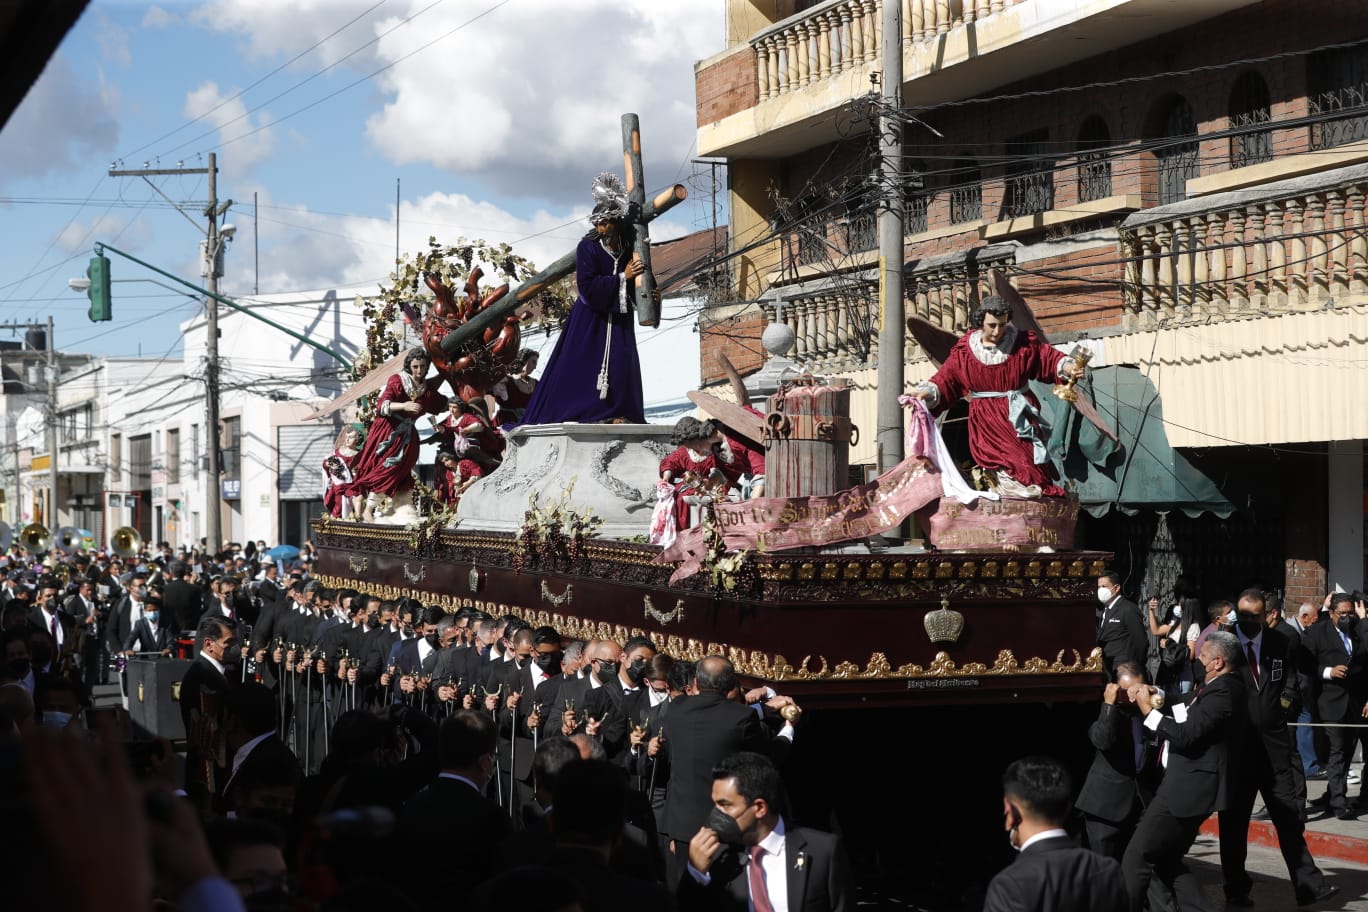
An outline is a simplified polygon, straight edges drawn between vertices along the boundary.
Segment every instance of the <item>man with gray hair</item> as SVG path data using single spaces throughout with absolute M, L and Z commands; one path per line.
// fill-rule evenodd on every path
M 1208 908 L 1195 878 L 1183 862 L 1204 820 L 1214 811 L 1227 810 L 1230 777 L 1227 744 L 1242 742 L 1248 722 L 1247 701 L 1241 681 L 1233 672 L 1240 660 L 1239 639 L 1227 631 L 1213 631 L 1204 641 L 1199 658 L 1206 671 L 1204 680 L 1185 702 L 1173 704 L 1170 716 L 1152 705 L 1156 688 L 1142 684 L 1133 685 L 1128 693 L 1144 717 L 1144 725 L 1161 737 L 1161 761 L 1167 769 L 1155 798 L 1144 812 L 1121 863 L 1132 912 L 1141 912 L 1153 888 L 1163 886 L 1149 903 L 1151 908 L 1167 907 L 1160 895 L 1172 890 L 1180 910 Z

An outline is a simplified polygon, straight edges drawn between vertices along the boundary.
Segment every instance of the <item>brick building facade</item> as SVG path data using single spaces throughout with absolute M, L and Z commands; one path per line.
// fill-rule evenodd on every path
M 914 116 L 903 136 L 906 312 L 962 333 L 994 267 L 1008 273 L 1057 345 L 1089 339 L 1098 365 L 1127 365 L 1143 371 L 1161 391 L 1168 439 L 1218 482 L 1239 511 L 1227 520 L 1169 518 L 1177 540 L 1190 542 L 1189 560 L 1224 586 L 1253 582 L 1299 591 L 1314 577 L 1350 588 L 1363 585 L 1363 440 L 1368 437 L 1368 386 L 1356 379 L 1368 342 L 1368 22 L 1352 4 L 1315 0 L 1226 0 L 1180 6 L 1147 0 L 1102 4 L 1056 0 L 970 0 L 955 4 L 903 0 L 903 109 Z M 697 66 L 699 152 L 727 159 L 730 174 L 731 254 L 736 301 L 701 317 L 703 382 L 720 381 L 719 351 L 745 372 L 760 367 L 759 333 L 771 319 L 788 322 L 798 337 L 794 358 L 811 370 L 848 377 L 855 421 L 873 428 L 878 310 L 875 172 L 868 107 L 860 102 L 879 67 L 880 13 L 881 0 L 769 3 L 727 0 L 729 48 Z M 1087 544 L 1142 555 L 1153 520 L 1112 516 L 1085 526 Z M 902 355 L 909 384 L 933 368 L 910 339 Z M 1279 464 L 1296 465 L 1303 488 L 1291 497 Z M 1259 567 L 1245 567 L 1222 551 L 1261 555 Z M 851 462 L 873 463 L 871 432 Z

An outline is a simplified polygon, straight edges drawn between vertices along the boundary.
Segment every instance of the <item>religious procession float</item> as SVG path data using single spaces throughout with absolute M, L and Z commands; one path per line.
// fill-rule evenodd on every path
M 573 251 L 537 274 L 506 247 L 438 246 L 402 265 L 381 297 L 368 303 L 373 360 L 350 390 L 316 417 L 355 414 L 367 432 L 363 446 L 348 429 L 328 465 L 330 514 L 314 527 L 320 580 L 384 597 L 513 614 L 579 639 L 649 636 L 670 655 L 690 660 L 725 654 L 747 678 L 770 683 L 807 707 L 1041 703 L 1096 699 L 1103 666 L 1096 642 L 1096 582 L 1110 555 L 1073 548 L 1079 498 L 1061 485 L 1043 445 L 1049 435 L 1104 448 L 1117 439 L 1089 402 L 1085 351 L 1065 355 L 1049 345 L 1027 305 L 1001 275 L 967 334 L 959 338 L 914 320 L 908 328 L 940 370 L 930 383 L 908 390 L 906 459 L 870 482 L 849 484 L 850 392 L 839 382 L 800 374 L 752 409 L 745 382 L 732 371 L 731 397 L 690 393 L 705 420 L 685 418 L 673 427 L 645 423 L 634 327 L 660 321 L 650 262 L 649 223 L 687 197 L 680 184 L 648 197 L 643 190 L 637 117 L 623 117 L 625 183 L 608 174 L 594 181 L 593 230 Z M 571 301 L 554 351 L 534 389 L 528 378 L 537 359 L 519 348 L 523 323 Z M 980 485 L 966 484 L 932 417 L 968 397 L 970 446 Z M 439 448 L 431 487 L 413 477 L 419 446 L 435 438 Z M 404 351 L 392 329 L 400 316 L 422 326 L 422 348 Z M 416 419 L 439 415 L 432 437 L 421 441 Z M 481 286 L 482 266 L 499 272 L 508 284 Z M 902 529 L 912 542 L 890 545 L 881 534 Z

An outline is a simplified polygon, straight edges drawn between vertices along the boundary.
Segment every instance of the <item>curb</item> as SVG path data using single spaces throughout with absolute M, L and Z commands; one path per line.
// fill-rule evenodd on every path
M 1368 866 L 1368 839 L 1319 831 L 1308 827 L 1305 831 L 1305 841 L 1312 856 L 1317 859 L 1333 859 Z M 1275 828 L 1270 821 L 1251 820 L 1248 830 L 1248 842 L 1252 845 L 1277 849 L 1279 844 Z M 1218 817 L 1213 814 L 1202 825 L 1199 832 L 1203 835 L 1219 837 Z

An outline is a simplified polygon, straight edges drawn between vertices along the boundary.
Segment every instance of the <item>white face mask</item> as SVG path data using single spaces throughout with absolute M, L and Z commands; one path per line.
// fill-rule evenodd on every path
M 44 728 L 60 729 L 66 727 L 72 723 L 73 717 L 70 713 L 51 711 L 43 711 L 43 716 L 41 724 Z
M 1175 606 L 1172 612 L 1175 619 L 1182 618 L 1182 611 L 1181 606 Z
M 1237 618 L 1236 612 L 1232 609 L 1226 614 L 1224 619 L 1226 623 L 1232 625 L 1236 622 Z
M 1099 601 L 1104 604 L 1108 603 L 1112 598 L 1113 594 L 1111 589 L 1106 587 L 1099 587 L 1097 591 L 1097 596 Z
M 651 688 L 648 692 L 649 704 L 653 707 L 658 706 L 665 702 L 668 698 L 668 691 L 658 691 Z

